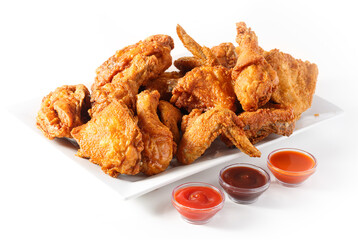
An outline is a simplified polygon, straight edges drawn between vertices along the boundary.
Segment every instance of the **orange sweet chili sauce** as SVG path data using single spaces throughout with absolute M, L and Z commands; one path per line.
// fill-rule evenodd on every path
M 314 168 L 316 164 L 315 160 L 309 155 L 299 151 L 291 150 L 287 150 L 281 151 L 276 152 L 269 157 L 269 162 L 268 166 L 277 179 L 283 182 L 291 184 L 299 184 L 305 180 L 314 172 Z

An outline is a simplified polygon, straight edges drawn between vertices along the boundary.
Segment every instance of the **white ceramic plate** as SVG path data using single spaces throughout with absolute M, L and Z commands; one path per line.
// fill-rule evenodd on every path
M 117 178 L 113 178 L 103 173 L 99 166 L 89 162 L 87 159 L 80 158 L 76 156 L 77 148 L 68 141 L 64 139 L 57 139 L 50 141 L 58 150 L 90 172 L 100 180 L 114 189 L 125 199 L 134 198 L 173 182 L 199 172 L 231 160 L 239 158 L 245 154 L 237 149 L 229 149 L 219 140 L 214 142 L 204 155 L 191 164 L 184 166 L 175 166 L 175 163 L 162 173 L 151 177 L 141 176 L 131 176 L 121 175 Z M 312 107 L 304 113 L 300 119 L 296 124 L 296 128 L 293 134 L 298 134 L 328 119 L 330 119 L 343 113 L 341 109 L 333 104 L 317 96 L 314 96 Z M 14 107 L 10 111 L 17 117 L 38 134 L 42 135 L 41 131 L 36 128 L 35 121 L 36 115 L 41 103 L 41 97 Z M 269 137 L 255 145 L 259 150 L 275 142 L 288 138 L 272 134 Z

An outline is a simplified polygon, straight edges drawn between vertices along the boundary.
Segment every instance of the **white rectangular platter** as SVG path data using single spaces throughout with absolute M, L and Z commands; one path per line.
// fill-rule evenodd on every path
M 113 178 L 102 172 L 100 167 L 90 162 L 86 159 L 80 158 L 76 156 L 77 148 L 68 141 L 64 139 L 55 139 L 50 142 L 57 150 L 61 152 L 71 160 L 77 163 L 91 173 L 101 181 L 108 185 L 120 194 L 125 199 L 134 198 L 178 180 L 207 169 L 234 159 L 238 159 L 244 155 L 239 149 L 229 149 L 220 141 L 215 141 L 203 156 L 190 165 L 182 166 L 176 164 L 174 159 L 173 164 L 164 172 L 154 176 L 148 177 L 140 175 L 134 176 L 121 175 L 117 178 Z M 304 113 L 296 125 L 293 135 L 300 133 L 326 120 L 330 119 L 339 115 L 344 112 L 340 108 L 320 97 L 314 96 L 312 107 Z M 9 111 L 12 113 L 38 134 L 42 135 L 41 131 L 36 128 L 35 119 L 41 103 L 41 97 L 14 107 Z M 263 141 L 255 145 L 259 150 L 275 142 L 285 140 L 287 137 L 280 136 L 272 134 Z

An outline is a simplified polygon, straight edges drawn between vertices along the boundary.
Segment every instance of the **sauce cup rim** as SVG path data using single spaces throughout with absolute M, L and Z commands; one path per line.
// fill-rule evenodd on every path
M 310 153 L 304 150 L 296 148 L 280 148 L 273 151 L 269 154 L 267 158 L 267 162 L 268 166 L 277 172 L 281 173 L 282 174 L 298 176 L 306 175 L 312 173 L 316 169 L 318 164 L 316 158 Z M 286 170 L 279 168 L 272 164 L 270 160 L 271 156 L 272 156 L 278 152 L 282 152 L 283 151 L 288 151 L 299 152 L 304 154 L 309 157 L 314 161 L 314 165 L 312 168 L 302 171 L 292 171 Z
M 264 191 L 268 188 L 271 182 L 270 174 L 264 169 L 260 167 L 253 164 L 245 163 L 234 163 L 222 168 L 219 174 L 219 182 L 222 187 L 226 186 L 225 187 L 233 189 L 237 191 L 254 193 Z M 226 170 L 233 167 L 237 167 L 238 166 L 248 167 L 259 171 L 266 177 L 267 181 L 265 184 L 259 187 L 253 188 L 247 188 L 237 187 L 229 184 L 225 182 L 222 178 L 222 173 Z

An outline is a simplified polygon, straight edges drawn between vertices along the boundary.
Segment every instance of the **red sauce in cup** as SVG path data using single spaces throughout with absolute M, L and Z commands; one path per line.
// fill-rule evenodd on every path
M 311 169 L 315 164 L 314 160 L 309 156 L 303 153 L 295 151 L 281 151 L 272 155 L 270 159 L 271 164 L 276 167 L 283 170 L 288 171 L 295 171 L 293 172 L 305 171 Z
M 297 186 L 304 181 L 315 172 L 316 166 L 316 161 L 314 157 L 310 154 L 302 150 L 296 149 L 278 149 L 270 154 L 267 161 L 267 165 L 270 170 L 279 182 L 287 186 Z
M 175 199 L 178 203 L 188 207 L 198 209 L 202 209 L 214 207 L 216 206 L 222 202 L 222 198 L 220 194 L 215 190 L 211 188 L 203 186 L 191 186 L 184 188 L 180 189 L 175 193 L 174 197 Z
M 172 203 L 173 205 L 187 222 L 195 224 L 203 224 L 209 221 L 218 211 L 222 209 L 224 202 L 224 194 L 220 190 L 209 184 L 203 183 L 189 183 L 178 186 L 174 189 L 172 195 Z

